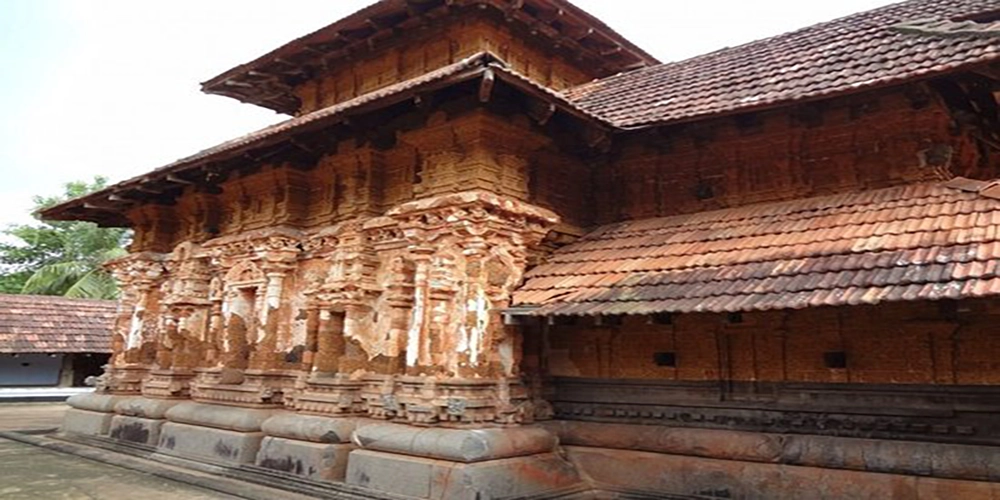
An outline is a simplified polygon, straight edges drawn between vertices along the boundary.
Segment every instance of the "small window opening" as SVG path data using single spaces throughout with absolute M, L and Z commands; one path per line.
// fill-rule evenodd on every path
M 845 369 L 847 366 L 847 361 L 846 352 L 842 351 L 833 351 L 829 352 L 825 352 L 823 356 L 824 360 L 824 364 L 827 368 L 834 369 Z
M 623 320 L 623 316 L 619 315 L 608 315 L 604 316 L 597 316 L 596 321 L 597 326 L 618 326 L 622 325 Z
M 676 352 L 657 352 L 653 354 L 653 360 L 655 365 L 663 367 L 676 367 Z
M 661 325 L 673 325 L 673 313 L 657 313 L 652 315 L 650 319 L 652 324 Z

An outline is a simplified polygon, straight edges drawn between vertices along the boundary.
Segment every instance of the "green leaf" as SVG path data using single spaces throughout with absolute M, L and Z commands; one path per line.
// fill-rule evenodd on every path
M 99 270 L 92 270 L 74 283 L 64 294 L 65 297 L 100 299 L 116 299 L 118 294 L 117 286 L 113 278 L 106 273 Z

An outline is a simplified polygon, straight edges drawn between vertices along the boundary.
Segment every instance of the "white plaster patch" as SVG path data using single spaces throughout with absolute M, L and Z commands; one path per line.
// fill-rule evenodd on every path
M 514 348 L 512 339 L 506 337 L 498 346 L 498 353 L 501 364 L 503 367 L 505 375 L 510 376 L 514 374 Z
M 144 308 L 138 305 L 134 310 L 131 318 L 131 322 L 128 337 L 126 343 L 126 351 L 137 347 L 141 344 L 142 338 L 142 334 L 141 336 L 143 326 L 142 313 L 144 312 Z
M 489 319 L 489 302 L 485 294 L 485 291 L 480 288 L 476 290 L 476 296 L 467 302 L 467 310 L 474 313 L 475 319 L 475 325 L 471 330 L 468 341 L 468 346 L 470 358 L 470 362 L 472 366 L 478 366 L 479 357 L 483 347 L 483 341 L 488 327 Z
M 424 307 L 423 292 L 422 288 L 416 288 L 414 296 L 414 305 L 412 311 L 412 316 L 407 336 L 407 343 L 406 362 L 407 366 L 415 366 L 418 360 L 420 341 L 420 334 L 423 328 Z

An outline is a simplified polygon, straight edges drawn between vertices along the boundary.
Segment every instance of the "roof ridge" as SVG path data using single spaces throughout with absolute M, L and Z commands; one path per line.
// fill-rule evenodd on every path
M 994 36 L 964 35 L 914 37 L 892 29 L 898 23 L 932 17 L 957 23 L 997 9 L 993 0 L 912 0 L 887 5 L 685 59 L 622 73 L 567 89 L 563 93 L 569 100 L 627 130 L 770 107 L 811 99 L 821 99 L 929 77 L 1000 59 L 1000 39 Z
M 660 64 L 636 69 L 628 72 L 619 73 L 602 79 L 598 79 L 565 89 L 564 93 L 570 94 L 585 87 L 609 81 L 627 75 L 634 75 L 638 73 L 652 71 L 669 66 L 702 59 L 709 59 L 720 54 L 740 50 L 752 45 L 764 44 L 774 39 L 812 30 L 825 25 L 841 22 L 856 17 L 869 15 L 874 12 L 879 12 L 904 5 L 919 2 L 935 2 L 935 0 L 903 0 L 875 8 L 845 15 L 833 19 L 812 24 L 791 30 L 748 41 L 737 45 L 723 47 L 701 54 L 674 61 L 667 61 Z

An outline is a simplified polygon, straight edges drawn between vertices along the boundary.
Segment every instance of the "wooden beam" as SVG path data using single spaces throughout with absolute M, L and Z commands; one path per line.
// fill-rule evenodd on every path
M 483 103 L 489 102 L 492 96 L 492 93 L 495 81 L 495 74 L 491 68 L 487 68 L 483 75 L 482 81 L 481 81 L 478 94 L 479 101 Z
M 248 83 L 232 80 L 226 80 L 224 83 L 225 85 L 233 87 L 250 88 L 254 87 L 253 85 Z
M 150 194 L 161 195 L 165 192 L 162 190 L 153 189 L 140 185 L 133 188 L 137 191 Z
M 538 124 L 542 126 L 546 125 L 555 113 L 557 109 L 556 105 L 553 103 L 542 101 L 534 101 L 529 104 L 527 112 Z
M 195 182 L 191 181 L 181 178 L 176 175 L 172 174 L 168 174 L 165 178 L 166 181 L 176 183 L 176 184 L 191 185 L 195 184 Z

